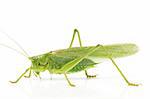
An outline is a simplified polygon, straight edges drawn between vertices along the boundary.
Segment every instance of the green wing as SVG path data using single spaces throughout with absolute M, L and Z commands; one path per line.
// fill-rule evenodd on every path
M 138 53 L 138 47 L 134 44 L 116 44 L 112 45 L 104 45 L 104 47 L 99 47 L 96 51 L 89 55 L 89 57 L 98 58 L 108 58 L 108 56 L 111 56 L 113 58 L 117 58 L 122 57 L 129 56 L 136 53 L 137 51 Z M 54 55 L 55 54 L 59 56 L 66 57 L 79 57 L 90 51 L 90 47 L 91 48 L 96 46 L 89 46 L 85 47 L 74 47 L 69 49 L 65 49 L 54 51 Z

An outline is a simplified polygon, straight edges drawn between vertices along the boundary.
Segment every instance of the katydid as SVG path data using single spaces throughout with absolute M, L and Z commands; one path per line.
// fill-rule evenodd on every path
M 117 58 L 128 56 L 136 53 L 137 51 L 138 53 L 138 47 L 134 44 L 129 43 L 123 44 L 104 45 L 101 45 L 99 44 L 95 46 L 85 46 L 87 47 L 82 46 L 82 44 L 79 31 L 76 29 L 74 29 L 73 36 L 70 44 L 68 48 L 66 49 L 61 49 L 54 51 L 50 51 L 50 52 L 35 56 L 30 57 L 20 45 L 13 39 L 9 36 L 7 35 L 12 41 L 18 45 L 23 52 L 20 52 L 15 49 L 11 48 L 11 47 L 4 44 L 0 44 L 1 45 L 16 51 L 27 57 L 31 62 L 31 66 L 25 70 L 25 71 L 18 79 L 14 81 L 9 81 L 12 83 L 16 83 L 23 77 L 24 77 L 30 78 L 32 73 L 33 74 L 36 76 L 40 76 L 40 73 L 45 71 L 49 71 L 49 73 L 54 74 L 63 74 L 65 78 L 70 86 L 75 86 L 69 79 L 67 75 L 71 73 L 75 73 L 77 72 L 84 71 L 87 78 L 93 78 L 97 76 L 95 75 L 89 75 L 87 71 L 88 69 L 93 68 L 98 64 L 93 60 L 96 59 L 100 60 L 103 59 L 109 59 L 116 68 L 122 77 L 129 86 L 137 86 L 140 84 L 131 83 L 125 76 L 117 65 L 114 59 Z M 74 40 L 76 34 L 77 34 L 80 46 L 81 47 L 72 47 Z M 26 76 L 24 75 L 28 72 L 29 72 L 28 76 Z

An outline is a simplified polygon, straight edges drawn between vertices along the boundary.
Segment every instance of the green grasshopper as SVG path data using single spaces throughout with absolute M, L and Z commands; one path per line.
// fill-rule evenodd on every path
M 44 54 L 31 57 L 30 57 L 16 41 L 9 37 L 15 43 L 21 48 L 24 53 L 19 52 L 27 57 L 31 62 L 32 63 L 30 67 L 25 70 L 25 71 L 18 79 L 14 81 L 9 81 L 12 83 L 17 83 L 23 76 L 29 78 L 30 78 L 32 73 L 36 76 L 39 76 L 40 78 L 40 73 L 45 71 L 49 71 L 49 73 L 54 74 L 62 74 L 66 77 L 65 78 L 70 86 L 76 86 L 69 80 L 67 75 L 71 73 L 75 73 L 77 72 L 84 71 L 87 78 L 93 78 L 97 76 L 95 75 L 89 75 L 87 71 L 88 69 L 96 67 L 93 65 L 99 64 L 95 62 L 94 61 L 95 58 L 100 60 L 101 59 L 109 59 L 116 68 L 125 81 L 129 86 L 137 86 L 140 84 L 137 84 L 129 82 L 115 62 L 114 59 L 115 58 L 123 57 L 128 56 L 134 54 L 138 51 L 138 47 L 134 44 L 122 44 L 106 45 L 104 46 L 99 44 L 95 46 L 91 46 L 83 47 L 82 44 L 79 31 L 76 29 L 74 29 L 73 37 L 72 38 L 69 48 L 65 49 L 62 49 L 45 53 Z M 80 47 L 72 47 L 76 33 L 78 35 L 78 39 L 79 41 Z M 10 48 L 16 51 L 18 50 L 12 48 L 8 46 L 3 44 L 3 46 Z M 28 76 L 26 76 L 24 75 L 28 72 L 29 72 Z

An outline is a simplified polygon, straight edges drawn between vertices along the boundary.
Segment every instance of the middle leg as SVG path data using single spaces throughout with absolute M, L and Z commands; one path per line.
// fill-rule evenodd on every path
M 68 78 L 66 73 L 64 73 L 64 75 L 67 81 L 71 87 L 75 87 L 75 85 L 71 83 L 69 79 Z
M 85 74 L 87 78 L 95 78 L 97 76 L 95 75 L 89 75 L 87 71 L 88 70 L 85 70 Z

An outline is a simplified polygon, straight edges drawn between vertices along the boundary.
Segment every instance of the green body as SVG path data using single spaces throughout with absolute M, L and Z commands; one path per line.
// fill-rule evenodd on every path
M 129 82 L 118 66 L 113 59 L 122 57 L 129 56 L 136 53 L 138 50 L 137 46 L 134 44 L 120 44 L 108 45 L 102 46 L 104 45 L 91 46 L 83 47 L 81 41 L 80 35 L 78 30 L 76 29 L 74 29 L 73 37 L 72 38 L 69 48 L 60 50 L 53 51 L 44 54 L 31 57 L 27 57 L 31 60 L 32 63 L 30 67 L 23 73 L 22 74 L 18 79 L 14 81 L 9 81 L 12 83 L 17 83 L 29 70 L 29 74 L 28 76 L 24 76 L 30 78 L 30 77 L 33 72 L 35 76 L 39 76 L 40 78 L 40 72 L 48 71 L 53 74 L 64 74 L 65 77 L 67 81 L 70 86 L 75 86 L 75 85 L 71 83 L 67 76 L 67 74 L 71 73 L 75 73 L 80 71 L 84 71 L 87 78 L 93 78 L 97 76 L 95 75 L 89 75 L 87 71 L 87 69 L 95 67 L 95 65 L 99 63 L 100 62 L 95 61 L 96 58 L 96 60 L 107 59 L 111 60 L 111 61 L 118 71 L 128 85 L 133 86 L 138 86 L 138 84 L 133 83 Z M 72 47 L 74 40 L 76 34 L 78 34 L 78 38 L 80 46 L 81 47 Z M 24 53 L 19 52 L 20 53 L 25 56 L 29 56 L 18 43 L 16 43 L 13 39 L 9 38 L 13 41 L 21 48 Z M 2 45 L 9 48 L 11 47 L 4 45 Z M 11 48 L 12 49 L 18 52 L 17 50 Z
M 58 73 L 57 70 L 61 69 L 65 64 L 89 52 L 91 48 L 96 47 L 94 46 L 91 46 L 87 47 L 74 47 L 72 48 L 59 50 L 50 52 L 45 54 L 32 57 L 29 58 L 31 59 L 33 64 L 32 65 L 32 70 L 36 72 L 42 72 L 46 70 L 47 70 L 51 73 Z M 100 60 L 104 58 L 108 59 L 108 57 L 116 58 L 128 56 L 133 54 L 137 52 L 138 50 L 137 46 L 134 44 L 117 44 L 115 45 L 109 45 L 103 46 L 104 48 L 101 47 L 99 48 L 94 52 L 80 62 L 74 67 L 67 72 L 68 73 L 73 73 L 88 69 L 94 67 L 95 63 L 96 64 L 94 60 L 95 58 Z M 107 52 L 105 51 L 106 50 L 107 50 Z M 105 48 L 105 50 L 104 49 Z

